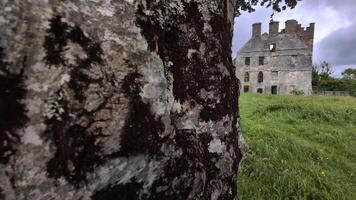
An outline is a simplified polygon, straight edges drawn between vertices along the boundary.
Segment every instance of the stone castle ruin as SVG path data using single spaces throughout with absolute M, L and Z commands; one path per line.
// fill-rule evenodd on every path
M 312 60 L 315 23 L 311 23 L 309 27 L 304 28 L 295 20 L 288 20 L 285 24 L 285 28 L 279 32 L 279 22 L 274 21 L 269 24 L 269 33 L 263 33 L 261 36 L 261 23 L 256 23 L 252 25 L 252 38 L 238 51 L 235 64 L 236 66 L 236 74 L 241 82 L 241 92 L 248 92 L 286 95 L 302 91 L 306 95 L 312 94 Z

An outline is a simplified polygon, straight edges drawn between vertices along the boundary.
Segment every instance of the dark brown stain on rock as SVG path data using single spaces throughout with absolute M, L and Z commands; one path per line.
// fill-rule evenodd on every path
M 60 64 L 71 69 L 70 74 L 71 79 L 68 84 L 69 88 L 73 91 L 75 99 L 69 100 L 65 99 L 61 99 L 58 103 L 64 110 L 59 119 L 55 118 L 51 118 L 46 121 L 47 127 L 45 134 L 47 138 L 52 140 L 57 148 L 54 156 L 47 164 L 47 172 L 50 177 L 59 178 L 63 176 L 71 183 L 77 187 L 86 182 L 86 176 L 87 172 L 91 172 L 95 167 L 103 163 L 105 157 L 102 152 L 99 144 L 97 144 L 97 139 L 103 136 L 101 128 L 90 128 L 95 121 L 94 117 L 94 113 L 104 108 L 107 103 L 109 97 L 105 97 L 104 101 L 97 109 L 89 112 L 82 107 L 86 101 L 85 93 L 91 83 L 97 84 L 104 87 L 111 82 L 104 83 L 102 76 L 95 79 L 90 77 L 84 70 L 88 70 L 95 65 L 100 65 L 104 63 L 102 56 L 103 52 L 99 43 L 93 42 L 90 38 L 86 37 L 79 26 L 72 27 L 63 22 L 60 16 L 56 16 L 50 20 L 50 28 L 45 39 L 44 47 L 47 53 L 45 59 L 48 64 L 57 66 Z M 65 48 L 69 41 L 78 44 L 86 54 L 85 58 L 76 58 L 75 64 L 68 64 L 63 56 Z M 60 96 L 61 88 L 55 95 Z M 84 124 L 80 121 L 87 121 Z
M 104 62 L 102 58 L 103 51 L 102 50 L 99 43 L 94 42 L 87 38 L 79 27 L 75 26 L 68 34 L 68 39 L 74 43 L 79 44 L 83 49 L 86 54 L 86 58 L 82 59 L 77 57 L 76 65 L 69 66 L 72 68 L 70 75 L 71 79 L 69 83 L 69 87 L 75 91 L 75 97 L 82 102 L 85 100 L 84 93 L 87 89 L 90 83 L 96 83 L 103 87 L 106 87 L 102 83 L 102 78 L 94 79 L 87 75 L 83 70 L 89 69 L 94 65 L 100 65 Z
M 61 119 L 52 118 L 46 121 L 47 127 L 45 134 L 47 138 L 52 140 L 57 148 L 54 156 L 47 164 L 47 171 L 50 177 L 59 178 L 63 176 L 71 183 L 78 187 L 84 182 L 86 181 L 86 173 L 92 171 L 95 166 L 102 164 L 103 160 L 102 152 L 100 146 L 96 144 L 96 138 L 102 137 L 101 130 L 97 129 L 92 132 L 87 130 L 94 123 L 93 117 L 82 111 L 82 113 L 77 113 L 77 117 L 83 120 L 87 120 L 88 124 L 85 126 L 78 124 L 76 124 L 76 120 L 70 117 L 69 113 L 72 109 L 68 107 L 68 103 L 65 99 L 58 102 L 62 107 L 66 111 L 61 115 Z
M 232 37 L 230 30 L 231 25 L 228 21 L 225 15 L 211 13 L 211 17 L 210 22 L 212 30 L 209 32 L 204 32 L 204 24 L 205 22 L 196 2 L 184 3 L 185 13 L 181 15 L 176 15 L 166 23 L 163 29 L 159 22 L 159 10 L 165 13 L 167 8 L 161 1 L 147 3 L 146 7 L 139 5 L 137 23 L 142 29 L 142 33 L 148 42 L 151 51 L 157 51 L 164 63 L 172 62 L 173 66 L 165 66 L 173 75 L 173 93 L 175 98 L 181 102 L 188 101 L 193 101 L 203 106 L 201 114 L 201 118 L 206 121 L 212 120 L 216 121 L 227 115 L 231 115 L 236 114 L 238 94 L 238 82 L 234 75 L 234 69 L 231 58 L 230 42 Z M 202 90 L 213 94 L 217 98 L 207 98 L 201 95 Z M 202 55 L 198 50 L 203 43 L 209 55 Z M 196 53 L 191 53 L 191 58 L 187 57 L 189 49 L 198 51 Z M 153 14 L 149 16 L 145 15 L 144 9 L 148 9 Z M 219 64 L 225 69 L 225 75 L 219 68 Z M 184 23 L 185 28 L 182 28 Z
M 160 133 L 164 131 L 164 124 L 162 123 L 160 118 L 155 118 L 150 109 L 149 104 L 142 102 L 140 95 L 142 84 L 142 75 L 136 72 L 128 74 L 124 79 L 124 82 L 122 88 L 123 92 L 130 98 L 130 104 L 129 106 L 130 112 L 126 120 L 121 139 L 121 147 L 120 154 L 125 155 L 129 155 L 143 153 L 147 153 L 151 155 L 155 155 L 159 154 L 159 148 L 161 147 L 163 140 L 159 135 Z
M 178 177 L 186 177 L 177 179 L 178 183 L 174 187 L 169 189 L 166 193 L 152 193 L 158 197 L 163 194 L 166 195 L 172 199 L 187 199 L 194 186 L 194 174 L 198 172 L 205 172 L 205 167 L 203 164 L 203 159 L 205 159 L 203 146 L 202 145 L 194 130 L 176 130 L 175 145 L 183 151 L 183 154 L 178 158 L 170 159 L 169 162 L 164 171 L 166 172 L 166 178 L 159 181 L 155 182 L 155 184 L 159 184 L 160 186 L 169 185 Z M 195 155 L 200 155 L 199 157 Z
M 47 35 L 45 37 L 44 45 L 43 45 L 46 52 L 45 60 L 48 65 L 52 66 L 52 65 L 56 66 L 60 64 L 64 65 L 66 64 L 64 60 L 63 55 L 64 49 L 67 44 L 67 37 L 68 25 L 61 20 L 62 16 L 56 16 L 49 20 L 50 22 L 50 27 L 47 31 Z
M 212 138 L 209 134 L 205 133 L 199 135 L 195 133 L 195 130 L 187 129 L 180 130 L 176 129 L 176 135 L 173 141 L 168 141 L 182 151 L 182 155 L 178 157 L 173 157 L 168 160 L 168 164 L 164 168 L 165 176 L 160 178 L 154 182 L 150 192 L 151 195 L 149 199 L 175 199 L 179 200 L 192 199 L 210 199 L 211 197 L 209 192 L 203 192 L 213 190 L 214 183 L 209 183 L 214 177 L 218 176 L 219 170 L 215 165 L 214 160 L 217 160 L 218 155 L 207 152 L 208 146 Z M 190 196 L 194 188 L 192 187 L 201 187 L 198 193 Z M 166 188 L 162 191 L 157 188 Z M 203 182 L 204 177 L 208 182 Z M 197 186 L 196 181 L 200 181 Z
M 14 154 L 16 149 L 15 144 L 21 141 L 20 140 L 19 136 L 15 133 L 16 129 L 24 125 L 28 120 L 26 114 L 25 105 L 20 102 L 25 97 L 26 93 L 23 83 L 24 70 L 26 63 L 26 56 L 23 60 L 20 72 L 16 74 L 9 71 L 7 67 L 11 64 L 5 61 L 4 49 L 0 46 L 0 113 L 0 163 L 5 164 L 9 161 L 10 156 Z
M 143 188 L 142 189 L 143 185 L 144 184 L 136 182 L 136 180 L 132 179 L 129 183 L 117 185 L 110 185 L 103 189 L 97 192 L 92 196 L 92 200 L 134 200 L 139 199 L 140 192 Z
M 221 138 L 234 160 L 232 169 L 236 169 L 242 156 L 238 146 L 238 131 L 236 125 L 238 118 L 238 106 L 239 84 L 235 74 L 231 58 L 231 41 L 232 37 L 231 26 L 227 14 L 227 0 L 224 0 L 216 11 L 209 11 L 209 22 L 205 20 L 199 8 L 199 3 L 183 1 L 184 12 L 170 15 L 172 8 L 164 1 L 152 1 L 138 5 L 137 18 L 137 23 L 142 29 L 142 34 L 147 41 L 150 51 L 158 53 L 163 62 L 166 74 L 171 73 L 173 77 L 173 91 L 174 98 L 182 103 L 188 101 L 192 105 L 199 104 L 203 107 L 199 115 L 202 121 L 220 121 L 227 115 L 231 121 L 232 131 Z M 222 177 L 215 163 L 222 158 L 216 153 L 209 153 L 207 149 L 212 139 L 211 133 L 202 133 L 198 135 L 192 130 L 176 130 L 176 135 L 172 141 L 174 146 L 180 147 L 183 151 L 183 155 L 178 158 L 173 158 L 168 161 L 168 165 L 164 169 L 164 176 L 157 180 L 151 190 L 152 199 L 185 199 L 189 198 L 196 199 L 209 199 L 216 185 L 214 181 L 218 180 L 232 188 L 232 192 L 224 191 L 218 199 L 236 199 L 236 181 L 232 176 Z M 201 192 L 189 197 L 196 173 L 205 175 L 207 182 L 202 184 Z M 178 114 L 174 112 L 171 117 L 173 123 Z M 163 14 L 165 18 L 163 26 L 160 20 Z M 204 23 L 211 27 L 204 30 Z M 163 191 L 157 191 L 157 188 L 167 188 Z M 146 15 L 148 10 L 151 15 Z
M 87 74 L 83 73 L 82 69 L 90 69 L 93 64 L 103 64 L 102 56 L 103 52 L 101 48 L 99 43 L 93 41 L 85 35 L 79 26 L 70 27 L 69 25 L 62 21 L 62 16 L 56 16 L 49 20 L 50 22 L 50 27 L 47 31 L 47 35 L 45 36 L 45 40 L 43 45 L 46 52 L 46 56 L 44 58 L 47 64 L 51 66 L 56 66 L 58 67 L 61 63 L 64 67 L 68 65 L 64 57 L 64 53 L 67 45 L 69 41 L 77 44 L 81 46 L 87 57 L 83 58 L 76 57 L 76 64 L 68 66 L 68 67 L 72 68 L 71 73 L 71 77 L 70 86 L 75 92 L 76 98 L 83 100 L 83 93 L 87 88 L 90 82 L 96 82 L 100 83 L 100 80 L 92 80 Z
M 5 194 L 4 196 L 3 191 L 1 187 L 0 188 L 0 200 L 4 200 L 5 198 Z
M 84 93 L 88 88 L 89 84 L 94 83 L 100 85 L 100 87 L 105 88 L 107 84 L 113 84 L 108 80 L 103 81 L 110 78 L 104 77 L 92 78 L 84 71 L 89 69 L 94 65 L 101 65 L 105 62 L 102 58 L 103 52 L 99 44 L 94 42 L 83 33 L 79 26 L 72 27 L 63 22 L 59 15 L 50 20 L 51 26 L 47 33 L 44 47 L 46 48 L 47 55 L 45 58 L 48 63 L 55 65 L 61 64 L 65 67 L 70 67 L 70 80 L 68 84 L 69 88 L 74 92 L 74 99 L 69 102 L 65 100 L 58 102 L 66 111 L 62 113 L 60 121 L 54 118 L 47 120 L 47 132 L 48 138 L 55 142 L 56 150 L 55 156 L 47 163 L 47 169 L 49 176 L 57 178 L 64 177 L 71 183 L 78 187 L 82 184 L 86 182 L 86 173 L 92 171 L 94 167 L 102 164 L 105 159 L 120 156 L 127 156 L 142 153 L 148 153 L 155 156 L 159 151 L 162 139 L 159 137 L 159 133 L 165 130 L 160 118 L 155 118 L 150 109 L 149 104 L 142 102 L 140 95 L 142 76 L 137 73 L 131 73 L 126 76 L 122 88 L 122 92 L 125 93 L 130 100 L 130 112 L 124 127 L 121 140 L 121 147 L 120 151 L 109 155 L 103 155 L 101 148 L 96 142 L 97 139 L 103 136 L 100 129 L 89 129 L 94 122 L 94 114 L 97 110 L 90 112 L 77 105 L 83 105 L 86 101 L 86 97 Z M 81 47 L 86 55 L 85 58 L 76 58 L 75 64 L 68 64 L 63 55 L 68 42 L 76 43 Z M 87 125 L 80 124 L 78 119 L 88 121 Z M 98 109 L 102 109 L 106 104 L 108 96 L 103 104 Z M 75 115 L 75 118 L 71 117 L 70 113 Z
M 149 104 L 143 102 L 140 96 L 141 89 L 143 85 L 144 77 L 135 70 L 134 71 L 126 75 L 123 81 L 122 88 L 122 92 L 130 99 L 129 104 L 129 113 L 124 126 L 121 136 L 121 147 L 119 151 L 109 156 L 112 157 L 124 156 L 126 157 L 141 154 L 148 155 L 152 157 L 156 157 L 162 155 L 160 151 L 161 146 L 168 138 L 162 138 L 158 135 L 164 131 L 164 125 L 159 117 L 157 119 L 151 111 Z M 142 184 L 133 180 L 129 183 L 125 184 L 111 185 L 96 192 L 92 198 L 95 200 L 120 199 L 124 200 L 139 199 L 145 199 L 147 198 L 142 196 L 139 198 L 139 193 L 142 189 Z M 129 68 L 135 68 L 138 66 L 133 66 L 128 63 Z

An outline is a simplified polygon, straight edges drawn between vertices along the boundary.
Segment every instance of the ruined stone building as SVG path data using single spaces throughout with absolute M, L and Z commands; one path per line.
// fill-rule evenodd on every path
M 239 50 L 235 61 L 236 69 L 236 73 L 241 82 L 241 91 L 246 92 L 280 94 L 285 95 L 290 94 L 294 91 L 303 91 L 305 95 L 310 95 L 312 91 L 312 65 L 313 43 L 315 23 L 311 23 L 309 27 L 304 28 L 295 20 L 288 20 L 285 24 L 285 28 L 279 32 L 279 22 L 274 21 L 269 24 L 269 33 L 263 33 L 261 36 L 261 23 L 256 23 L 252 25 L 252 38 Z

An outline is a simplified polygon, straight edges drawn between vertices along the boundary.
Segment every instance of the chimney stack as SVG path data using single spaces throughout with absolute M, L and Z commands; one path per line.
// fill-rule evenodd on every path
M 270 21 L 269 28 L 269 35 L 271 35 L 278 34 L 279 32 L 279 22 L 277 21 L 272 21 L 271 23 Z
M 261 23 L 254 23 L 252 26 L 252 38 L 261 36 Z
M 310 23 L 308 28 L 306 29 L 308 30 L 314 34 L 315 27 L 315 23 Z
M 286 27 L 285 29 L 286 33 L 296 33 L 297 31 L 298 22 L 295 20 L 287 20 L 286 23 Z

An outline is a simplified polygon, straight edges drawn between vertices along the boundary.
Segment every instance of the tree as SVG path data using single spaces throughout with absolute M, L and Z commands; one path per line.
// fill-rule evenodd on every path
M 333 87 L 334 83 L 334 79 L 331 75 L 333 72 L 333 67 L 328 62 L 324 61 L 319 65 L 313 65 L 312 74 L 312 85 L 319 88 L 321 87 L 324 89 L 328 88 Z
M 329 63 L 324 61 L 324 62 L 321 63 L 320 68 L 320 78 L 323 80 L 329 79 L 330 78 L 332 73 L 333 73 L 333 68 Z
M 259 5 L 268 7 L 272 7 L 273 12 L 271 15 L 271 19 L 273 16 L 275 11 L 276 12 L 281 12 L 282 10 L 286 10 L 287 7 L 294 8 L 299 0 L 283 0 L 285 1 L 279 0 L 248 0 L 250 1 L 242 0 L 236 0 L 235 7 L 235 13 L 237 16 L 241 14 L 241 10 L 244 11 L 252 12 L 255 11 L 254 6 Z
M 350 68 L 348 68 L 343 71 L 345 72 L 342 72 L 343 77 L 349 79 L 356 79 L 356 69 Z
M 320 78 L 319 73 L 320 73 L 317 65 L 313 65 L 312 68 L 312 86 L 317 86 L 319 84 Z
M 356 96 L 356 81 L 355 77 L 356 71 L 355 69 L 346 69 L 343 73 L 342 71 L 343 78 L 337 78 L 330 76 L 333 72 L 333 67 L 326 62 L 323 62 L 320 66 L 314 65 L 313 64 L 312 77 L 312 84 L 314 88 L 318 90 L 335 91 L 347 91 L 349 92 L 351 96 Z
M 238 99 L 239 87 L 231 57 L 231 44 L 234 7 L 243 8 L 249 3 L 238 1 L 195 1 L 187 0 L 165 1 L 9 1 L 1 2 L 0 47 L 0 199 L 150 199 L 236 199 L 236 172 L 244 150 L 244 144 L 239 128 Z

